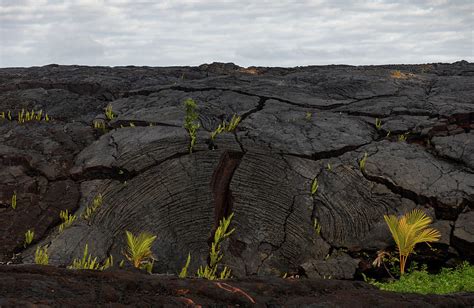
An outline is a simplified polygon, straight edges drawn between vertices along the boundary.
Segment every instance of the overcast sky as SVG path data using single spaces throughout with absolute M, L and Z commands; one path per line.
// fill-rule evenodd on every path
M 332 64 L 368 64 L 454 62 L 462 59 L 473 62 L 474 0 L 404 0 L 400 1 L 286 0 L 115 0 L 0 0 L 0 67 L 45 65 L 51 63 L 118 66 L 125 65 L 169 66 L 176 65 L 195 65 L 214 62 L 233 62 L 242 66 L 286 66 Z

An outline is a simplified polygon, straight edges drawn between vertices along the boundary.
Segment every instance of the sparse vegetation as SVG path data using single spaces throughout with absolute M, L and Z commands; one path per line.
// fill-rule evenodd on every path
M 191 140 L 190 141 L 189 152 L 192 153 L 194 147 L 196 142 L 197 134 L 197 130 L 199 129 L 200 125 L 198 122 L 199 113 L 196 111 L 197 105 L 195 101 L 191 99 L 187 99 L 184 103 L 185 107 L 185 113 L 184 128 L 187 130 Z
M 317 219 L 315 217 L 313 223 L 313 228 L 318 236 L 319 235 L 320 235 L 321 230 L 321 226 Z
M 132 263 L 135 268 L 146 269 L 149 263 L 153 265 L 152 261 L 154 260 L 151 249 L 153 243 L 157 237 L 149 233 L 145 232 L 141 233 L 137 236 L 134 236 L 131 232 L 127 231 L 126 232 L 127 249 L 124 254 L 127 259 Z
M 115 118 L 115 114 L 113 113 L 113 109 L 112 104 L 108 104 L 105 108 L 105 115 L 106 117 L 109 121 L 114 119 Z
M 398 135 L 398 141 L 400 142 L 404 142 L 406 141 L 409 134 L 409 132 L 406 132 L 406 133 Z
M 210 136 L 212 141 L 214 141 L 217 136 L 218 135 L 224 131 L 229 132 L 230 132 L 234 131 L 240 122 L 241 121 L 241 117 L 234 114 L 229 122 L 224 121 L 218 125 L 218 126 L 215 130 L 211 132 Z
M 413 251 L 417 243 L 438 241 L 441 235 L 439 231 L 432 228 L 428 228 L 432 221 L 433 220 L 420 210 L 419 209 L 415 209 L 401 216 L 399 220 L 395 215 L 383 215 L 395 242 L 399 253 L 400 269 L 400 273 L 403 275 L 405 271 L 406 262 L 408 257 Z
M 34 231 L 32 230 L 27 230 L 26 234 L 25 232 L 25 237 L 24 246 L 25 248 L 32 243 L 32 242 L 34 238 Z
M 230 122 L 225 125 L 225 130 L 226 132 L 230 132 L 234 131 L 237 127 L 241 120 L 241 117 L 234 114 L 231 119 Z
M 84 250 L 82 259 L 77 259 L 79 258 L 74 259 L 72 264 L 68 267 L 69 269 L 84 270 L 99 270 L 101 271 L 113 266 L 113 257 L 109 256 L 106 260 L 103 265 L 100 265 L 97 261 L 97 257 L 93 258 L 92 257 L 88 252 L 88 244 L 86 244 Z
M 46 247 L 39 247 L 39 245 L 36 249 L 34 258 L 35 264 L 42 265 L 48 265 L 49 263 L 49 258 L 48 254 L 47 249 Z
M 309 121 L 312 119 L 312 113 L 308 111 L 307 113 L 306 111 L 305 118 L 308 122 Z
M 369 153 L 365 152 L 363 157 L 359 162 L 359 167 L 362 172 L 364 172 L 365 171 L 366 163 L 368 156 L 368 154 Z
M 60 212 L 60 218 L 62 221 L 62 222 L 59 227 L 59 231 L 61 234 L 63 230 L 71 226 L 72 224 L 76 219 L 77 218 L 76 215 L 70 214 L 67 210 Z
M 420 270 L 413 271 L 402 276 L 398 280 L 390 282 L 382 282 L 368 281 L 383 290 L 389 291 L 426 294 L 445 294 L 457 292 L 474 292 L 474 267 L 467 262 L 461 263 L 461 265 L 454 269 L 443 268 L 438 274 L 429 274 L 425 267 Z
M 93 200 L 92 204 L 86 208 L 86 209 L 82 215 L 81 217 L 85 220 L 90 221 L 92 218 L 94 214 L 102 204 L 103 201 L 102 194 L 99 193 Z
M 375 126 L 377 130 L 380 130 L 382 125 L 382 123 L 381 119 L 377 118 L 375 120 Z
M 317 178 L 316 177 L 312 180 L 311 187 L 311 195 L 315 195 L 318 189 L 319 185 Z
M 11 198 L 11 207 L 15 210 L 17 206 L 17 194 L 15 190 Z
M 179 278 L 186 278 L 187 276 L 187 274 L 191 259 L 191 256 L 189 252 L 187 258 L 186 262 L 179 275 Z
M 328 171 L 332 171 L 332 167 L 330 163 L 327 163 L 327 169 Z
M 209 255 L 210 262 L 204 266 L 200 266 L 197 272 L 197 276 L 200 278 L 203 278 L 211 280 L 220 279 L 228 279 L 231 275 L 231 270 L 226 266 L 224 266 L 223 270 L 217 275 L 218 266 L 221 261 L 223 257 L 223 253 L 220 250 L 220 246 L 222 242 L 232 234 L 235 230 L 235 228 L 229 231 L 228 230 L 229 226 L 234 214 L 233 213 L 227 218 L 224 217 L 221 221 L 220 219 L 219 225 L 215 232 Z

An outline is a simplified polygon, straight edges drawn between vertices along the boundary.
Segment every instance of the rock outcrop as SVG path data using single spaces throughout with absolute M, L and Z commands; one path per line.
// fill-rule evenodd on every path
M 232 225 L 236 229 L 225 246 L 223 263 L 232 269 L 235 277 L 258 276 L 280 276 L 284 273 L 295 273 L 312 278 L 352 279 L 361 260 L 372 258 L 377 251 L 394 245 L 383 219 L 383 214 L 400 214 L 416 207 L 425 209 L 443 229 L 443 240 L 434 246 L 441 263 L 456 257 L 472 260 L 474 193 L 474 63 L 459 62 L 452 64 L 378 66 L 318 66 L 295 68 L 242 68 L 235 65 L 217 63 L 195 67 L 152 68 L 148 67 L 91 67 L 50 65 L 45 67 L 0 69 L 0 113 L 10 111 L 14 119 L 0 119 L 0 249 L 2 261 L 30 262 L 37 245 L 48 246 L 51 264 L 65 266 L 82 254 L 85 244 L 100 260 L 111 254 L 120 262 L 125 241 L 124 231 L 148 231 L 158 236 L 153 249 L 156 259 L 154 272 L 178 273 L 190 251 L 192 258 L 190 272 L 206 261 L 212 232 L 222 217 L 235 213 Z M 183 100 L 193 98 L 198 106 L 200 127 L 194 152 L 189 154 L 189 136 L 183 125 L 184 113 Z M 209 134 L 224 120 L 229 120 L 235 113 L 243 119 L 235 131 L 220 134 L 213 142 Z M 47 112 L 51 120 L 17 123 L 16 116 L 21 109 Z M 90 222 L 79 217 L 99 192 L 103 197 L 103 203 Z M 59 212 L 66 209 L 78 216 L 72 226 L 58 234 Z M 34 243 L 25 249 L 23 245 L 25 231 L 35 230 Z M 111 120 L 105 117 L 104 108 L 110 104 L 115 115 Z M 366 169 L 361 170 L 358 163 L 367 152 Z M 311 194 L 311 184 L 316 177 L 319 185 L 315 194 Z M 106 124 L 106 129 L 93 129 L 93 121 Z M 16 193 L 17 209 L 11 208 L 11 198 Z M 320 232 L 315 231 L 315 222 L 320 226 Z

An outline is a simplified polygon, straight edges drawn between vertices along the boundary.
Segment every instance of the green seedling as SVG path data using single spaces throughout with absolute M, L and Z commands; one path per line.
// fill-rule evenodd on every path
M 102 204 L 103 202 L 102 194 L 99 193 L 93 200 L 92 204 L 86 208 L 86 209 L 82 215 L 81 217 L 85 220 L 90 221 L 94 214 Z
M 229 231 L 228 230 L 229 226 L 234 214 L 232 213 L 228 218 L 224 218 L 220 220 L 218 228 L 215 232 L 209 255 L 209 263 L 204 266 L 200 266 L 197 272 L 197 276 L 200 278 L 204 278 L 210 280 L 221 279 L 225 279 L 230 278 L 231 274 L 231 270 L 225 266 L 219 275 L 217 273 L 218 265 L 221 261 L 223 257 L 223 253 L 220 251 L 221 243 L 232 234 L 235 230 L 235 228 Z
M 229 123 L 225 126 L 225 130 L 226 132 L 230 132 L 234 131 L 237 127 L 241 120 L 241 117 L 234 114 L 231 119 Z
M 25 239 L 24 246 L 25 248 L 32 243 L 32 242 L 34 238 L 34 231 L 32 230 L 28 230 L 25 234 Z
M 320 235 L 321 230 L 321 226 L 317 219 L 315 218 L 314 217 L 313 227 L 317 235 Z
M 400 142 L 404 142 L 406 141 L 409 134 L 409 132 L 407 132 L 398 136 L 398 141 Z
M 105 108 L 105 114 L 106 118 L 110 121 L 110 120 L 114 119 L 115 116 L 113 112 L 112 104 L 108 104 Z
M 17 205 L 17 194 L 15 190 L 11 198 L 11 205 L 14 210 L 16 209 Z
M 60 218 L 62 221 L 62 222 L 59 227 L 59 233 L 62 233 L 64 229 L 65 229 L 71 226 L 72 224 L 76 219 L 77 218 L 76 215 L 70 214 L 69 214 L 68 210 L 66 210 L 60 212 Z
M 222 133 L 224 131 L 225 127 L 225 122 L 222 122 L 224 123 L 218 125 L 218 126 L 215 130 L 211 132 L 210 136 L 212 141 L 214 141 L 218 134 Z
M 310 112 L 306 112 L 305 117 L 306 120 L 309 121 L 312 119 L 312 113 Z
M 332 171 L 332 167 L 330 163 L 327 163 L 327 169 L 328 171 Z
M 380 130 L 382 125 L 382 123 L 381 119 L 377 118 L 375 120 L 375 126 L 377 130 Z
M 366 153 L 365 151 L 364 156 L 359 162 L 359 166 L 361 171 L 363 172 L 365 171 L 366 163 L 368 156 L 367 151 Z
M 152 263 L 152 260 L 154 260 L 151 249 L 153 243 L 158 237 L 146 232 L 141 233 L 137 236 L 134 236 L 131 232 L 127 231 L 126 232 L 127 249 L 124 254 L 127 259 L 132 263 L 135 268 L 142 268 L 148 263 Z
M 106 269 L 112 266 L 113 264 L 113 257 L 110 255 L 106 260 L 103 265 L 100 265 L 97 261 L 97 257 L 93 258 L 92 257 L 88 252 L 88 244 L 86 244 L 84 250 L 82 259 L 74 259 L 72 264 L 68 267 L 69 269 L 84 270 L 99 270 L 101 271 Z
M 186 262 L 179 275 L 179 278 L 186 278 L 187 276 L 187 274 L 191 259 L 191 256 L 189 252 L 188 255 Z
M 47 248 L 45 247 L 40 247 L 38 246 L 35 252 L 35 258 L 34 256 L 35 264 L 42 265 L 48 265 L 49 261 L 49 257 L 48 255 Z
M 132 122 L 130 122 L 129 125 L 131 127 L 135 127 L 135 124 Z
M 312 180 L 311 187 L 311 195 L 315 195 L 318 189 L 319 185 L 317 178 L 316 177 Z

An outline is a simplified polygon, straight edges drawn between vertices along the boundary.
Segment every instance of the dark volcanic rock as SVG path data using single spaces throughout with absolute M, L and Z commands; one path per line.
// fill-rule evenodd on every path
M 191 273 L 206 261 L 212 233 L 223 216 L 235 213 L 232 225 L 236 230 L 224 245 L 224 263 L 232 269 L 235 277 L 251 275 L 279 276 L 285 273 L 312 277 L 353 278 L 364 255 L 371 260 L 377 250 L 394 247 L 383 214 L 400 214 L 417 207 L 422 208 L 436 220 L 444 236 L 438 248 L 446 254 L 455 248 L 462 258 L 472 258 L 472 215 L 474 207 L 474 176 L 472 136 L 474 125 L 474 64 L 462 62 L 449 64 L 354 67 L 350 66 L 316 66 L 297 68 L 242 68 L 232 64 L 215 63 L 198 67 L 151 68 L 147 67 L 90 67 L 50 65 L 45 67 L 0 69 L 0 113 L 11 111 L 14 117 L 23 109 L 47 112 L 53 120 L 22 123 L 0 118 L 0 261 L 21 260 L 29 263 L 38 244 L 48 246 L 51 264 L 66 265 L 81 254 L 85 245 L 101 260 L 111 253 L 119 263 L 125 242 L 124 231 L 149 231 L 159 236 L 152 250 L 156 257 L 155 272 L 176 274 L 180 270 L 188 253 L 192 254 Z M 182 126 L 184 117 L 183 100 L 194 98 L 198 105 L 200 127 L 194 152 L 189 154 L 189 134 Z M 224 120 L 229 121 L 234 114 L 241 116 L 242 121 L 234 132 L 220 134 L 213 142 L 209 134 Z M 89 223 L 79 216 L 100 192 L 105 200 Z M 59 212 L 66 209 L 79 217 L 69 229 L 58 234 Z M 24 232 L 34 228 L 36 241 L 29 248 L 23 249 Z M 111 121 L 106 118 L 103 109 L 110 104 L 115 115 Z M 311 194 L 311 183 L 316 177 L 320 185 L 315 195 Z M 366 170 L 360 171 L 359 162 L 367 151 Z M 18 199 L 16 211 L 11 206 L 11 197 L 16 191 Z M 93 120 L 106 124 L 105 130 L 93 128 Z M 403 78 L 392 77 L 394 69 L 403 72 Z M 406 133 L 407 141 L 398 141 L 400 135 Z M 375 125 L 376 118 L 382 119 L 381 128 Z M 315 231 L 315 221 L 321 228 L 319 233 Z
M 97 306 L 176 307 L 227 306 L 252 307 L 294 307 L 298 306 L 311 307 L 400 307 L 400 305 L 407 307 L 467 307 L 474 302 L 474 294 L 432 295 L 400 294 L 381 291 L 372 286 L 362 282 L 341 281 L 328 279 L 313 279 L 249 278 L 222 282 L 199 279 L 179 279 L 175 277 L 152 275 L 122 271 L 95 272 L 91 271 L 73 271 L 46 266 L 0 266 L 0 303 L 1 307 L 32 306 Z

